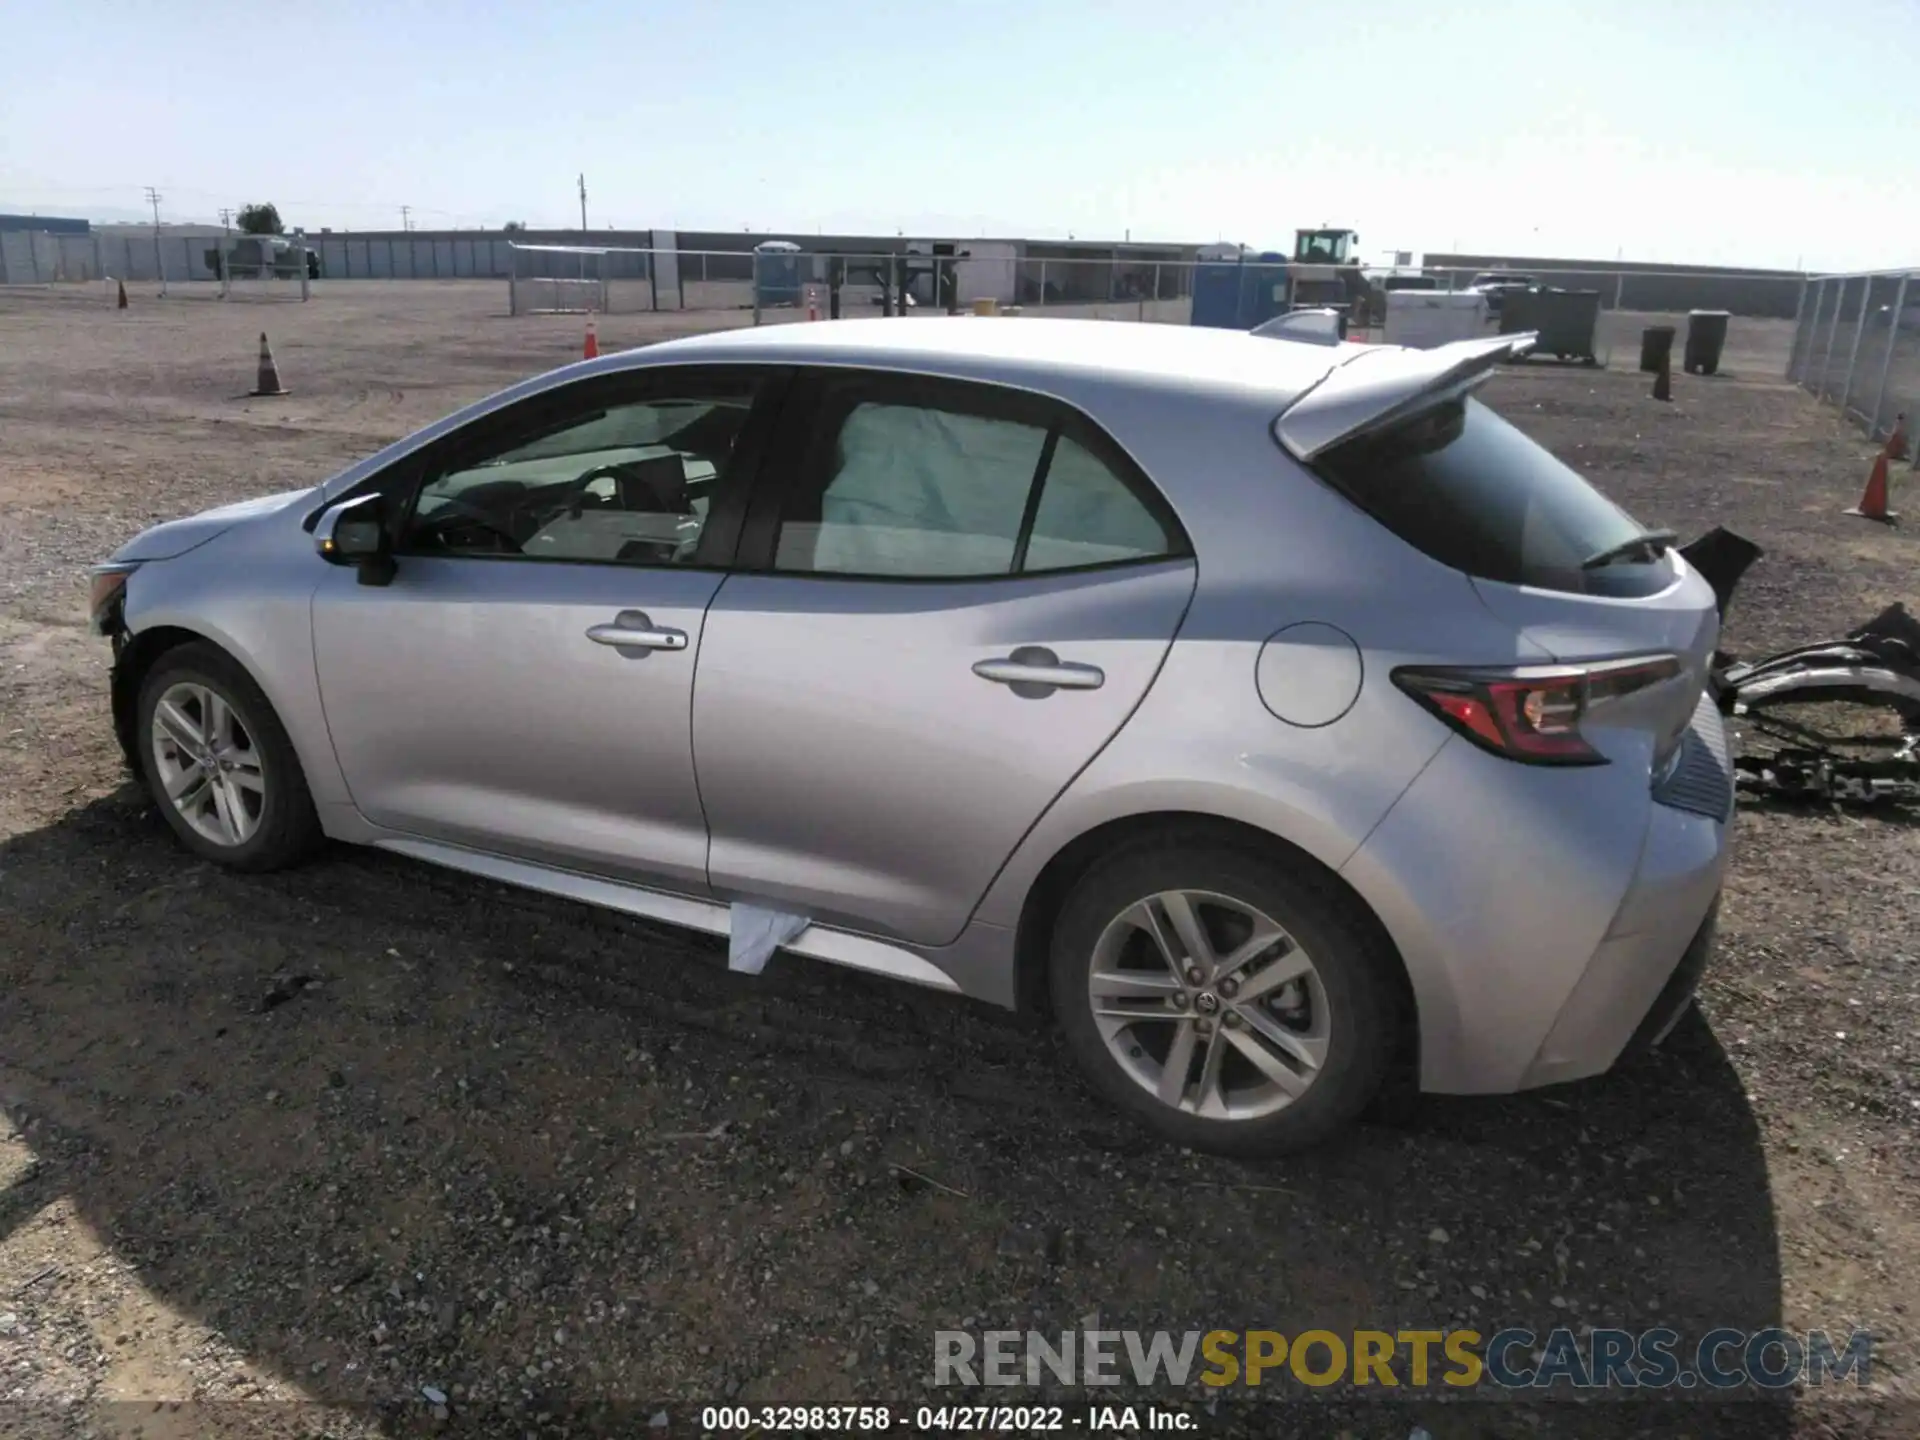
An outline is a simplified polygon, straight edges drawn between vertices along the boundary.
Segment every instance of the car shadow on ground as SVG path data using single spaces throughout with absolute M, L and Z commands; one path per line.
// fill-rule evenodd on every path
M 338 848 L 286 875 L 234 876 L 187 856 L 132 786 L 0 846 L 0 1104 L 35 1163 L 0 1199 L 0 1255 L 36 1244 L 37 1227 L 78 1224 L 129 1267 L 128 1283 L 221 1335 L 253 1364 L 323 1401 L 368 1406 L 392 1434 L 423 1420 L 425 1386 L 460 1412 L 531 1421 L 591 1402 L 630 1407 L 623 1429 L 642 1429 L 655 1404 L 1032 1401 L 1036 1390 L 928 1390 L 936 1329 L 1107 1329 L 1350 1331 L 1671 1326 L 1690 1344 L 1717 1327 L 1756 1332 L 1782 1320 L 1778 1240 L 1761 1141 L 1738 1078 L 1704 1022 L 1688 1021 L 1661 1053 L 1611 1078 L 1515 1099 L 1436 1101 L 1288 1163 L 1233 1163 L 1155 1145 L 1095 1102 L 1042 1028 L 995 1011 L 782 956 L 757 979 L 727 973 L 720 945 L 370 853 Z M 1302 1434 L 1613 1434 L 1649 1427 L 1645 1403 L 1473 1403 L 1436 1382 L 1372 1400 L 1343 1383 L 1320 1391 L 1281 1371 L 1218 1404 L 1203 1433 L 1272 1433 L 1274 1399 L 1308 1400 Z M 1749 1393 L 1689 1416 L 1690 1434 L 1788 1435 L 1789 1411 Z M 87 1277 L 64 1272 L 8 1303 L 27 1326 L 91 1306 Z M 165 1396 L 220 1401 L 250 1392 L 186 1370 Z M 140 1334 L 99 1338 L 108 1362 Z

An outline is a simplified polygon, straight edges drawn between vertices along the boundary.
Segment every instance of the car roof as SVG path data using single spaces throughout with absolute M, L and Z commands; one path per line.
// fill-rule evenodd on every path
M 951 317 L 862 318 L 820 323 L 786 323 L 728 330 L 669 340 L 622 354 L 633 363 L 748 362 L 867 367 L 989 381 L 1052 392 L 1062 380 L 1259 398 L 1284 404 L 1313 387 L 1347 356 L 1340 347 L 1258 337 L 1242 330 L 1045 317 Z

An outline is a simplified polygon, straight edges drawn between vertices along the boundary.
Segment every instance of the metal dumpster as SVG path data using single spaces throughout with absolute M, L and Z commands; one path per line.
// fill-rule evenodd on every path
M 1730 312 L 1717 310 L 1692 310 L 1689 315 L 1684 351 L 1684 369 L 1689 373 L 1712 375 L 1718 370 L 1728 331 Z
M 1580 360 L 1590 365 L 1597 364 L 1596 339 L 1600 300 L 1599 290 L 1577 290 L 1553 288 L 1537 288 L 1507 293 L 1500 310 L 1500 332 L 1505 334 L 1535 331 L 1539 334 L 1532 355 L 1552 355 L 1562 360 Z
M 1430 290 L 1393 290 L 1385 292 L 1384 343 L 1411 348 L 1429 348 L 1463 339 L 1478 338 L 1486 334 L 1490 318 L 1487 295 L 1476 292 L 1445 292 Z

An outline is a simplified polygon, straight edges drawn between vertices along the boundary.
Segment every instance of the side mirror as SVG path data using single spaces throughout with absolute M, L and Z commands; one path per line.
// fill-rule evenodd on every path
M 321 516 L 314 533 L 317 553 L 329 563 L 356 568 L 360 584 L 382 586 L 390 583 L 397 568 L 392 555 L 384 496 L 372 492 L 334 507 Z

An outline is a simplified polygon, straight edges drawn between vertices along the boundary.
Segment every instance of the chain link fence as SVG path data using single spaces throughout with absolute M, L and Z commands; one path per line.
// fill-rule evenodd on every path
M 1844 414 L 1862 425 L 1871 441 L 1889 435 L 1900 417 L 1914 418 L 1920 399 L 1920 269 L 1822 276 L 1808 281 L 1796 322 L 1786 376 L 1821 400 L 1836 404 Z M 1920 460 L 1920 444 L 1911 451 Z
M 760 236 L 637 231 L 322 232 L 305 237 L 318 256 L 318 296 L 334 281 L 478 281 L 500 285 L 503 311 L 517 313 L 745 312 L 756 323 L 877 315 L 971 313 L 977 310 L 1179 325 L 1201 322 L 1217 324 L 1219 262 L 1197 257 L 1197 246 L 1040 240 L 958 241 L 799 236 L 769 244 Z M 1402 286 L 1452 292 L 1471 289 L 1490 269 L 1552 288 L 1589 291 L 1597 295 L 1600 362 L 1634 348 L 1650 325 L 1683 324 L 1692 308 L 1730 312 L 1729 363 L 1737 372 L 1780 374 L 1786 366 L 1808 388 L 1838 399 L 1882 432 L 1920 389 L 1908 376 L 1920 286 L 1907 287 L 1900 272 L 1805 281 L 1796 273 L 1563 264 L 1462 265 L 1463 256 L 1374 275 L 1350 316 L 1372 340 L 1384 337 L 1385 289 Z M 218 267 L 207 259 L 232 237 L 187 227 L 158 236 L 126 229 L 73 237 L 36 232 L 0 234 L 0 284 L 45 286 L 100 280 L 220 281 Z M 1345 303 L 1344 282 L 1321 279 L 1291 297 L 1296 304 Z M 180 287 L 176 294 L 224 294 L 217 285 Z M 1899 317 L 1891 329 L 1877 328 L 1881 314 Z M 1880 370 L 1890 376 L 1884 398 L 1876 387 Z

